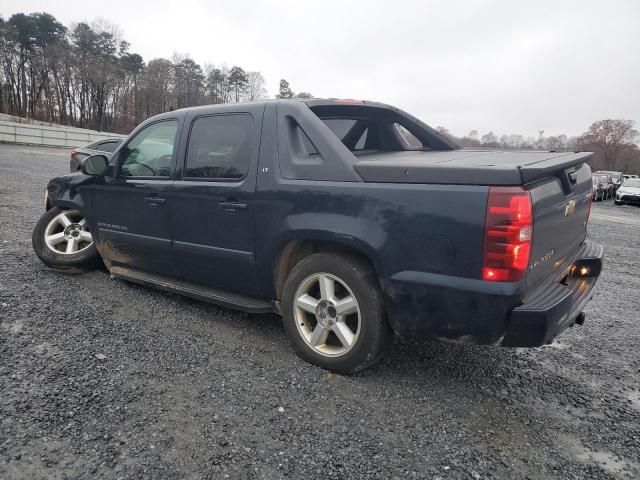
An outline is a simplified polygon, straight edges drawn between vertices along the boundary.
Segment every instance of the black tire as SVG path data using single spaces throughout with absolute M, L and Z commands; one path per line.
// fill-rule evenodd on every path
M 618 205 L 623 205 L 623 202 L 616 200 L 614 200 L 614 204 L 620 206 Z
M 43 214 L 37 223 L 32 234 L 32 245 L 35 252 L 42 262 L 46 265 L 56 270 L 68 273 L 79 273 L 83 271 L 97 267 L 100 263 L 100 257 L 93 243 L 85 246 L 76 253 L 72 253 L 66 254 L 55 251 L 46 244 L 45 237 L 45 232 L 50 223 L 65 210 L 55 207 Z
M 386 318 L 382 296 L 374 269 L 366 262 L 352 255 L 336 253 L 318 253 L 306 257 L 293 268 L 288 277 L 284 286 L 282 298 L 282 312 L 285 329 L 289 339 L 299 356 L 310 363 L 331 371 L 343 374 L 355 373 L 372 365 L 382 358 L 392 336 L 392 332 Z M 296 290 L 311 276 L 322 273 L 332 275 L 346 285 L 356 300 L 359 307 L 360 321 L 359 333 L 352 347 L 342 355 L 330 357 L 317 352 L 306 342 L 297 326 L 295 300 Z

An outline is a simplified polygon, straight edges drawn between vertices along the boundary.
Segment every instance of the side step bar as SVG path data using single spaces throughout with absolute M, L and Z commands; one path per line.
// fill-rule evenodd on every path
M 175 293 L 222 306 L 250 313 L 276 313 L 276 308 L 271 302 L 255 299 L 232 293 L 225 292 L 155 274 L 140 271 L 120 266 L 111 266 L 110 271 L 112 277 L 121 279 Z

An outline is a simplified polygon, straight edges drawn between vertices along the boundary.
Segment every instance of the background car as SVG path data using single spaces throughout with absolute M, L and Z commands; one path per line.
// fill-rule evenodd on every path
M 639 178 L 638 177 L 638 175 L 634 174 L 624 174 L 623 177 L 625 180 L 630 178 L 635 179 Z
M 98 153 L 106 153 L 110 154 L 114 152 L 117 147 L 122 143 L 123 138 L 114 138 L 105 139 L 85 145 L 84 147 L 78 147 L 72 150 L 70 161 L 70 172 L 75 172 L 80 170 L 80 164 L 83 159 L 91 155 Z
M 616 205 L 631 204 L 640 205 L 640 179 L 636 178 L 630 178 L 625 180 L 623 184 L 616 193 L 615 201 L 614 201 Z
M 610 176 L 613 183 L 614 189 L 615 190 L 617 190 L 622 184 L 624 180 L 624 176 L 622 172 L 618 171 L 596 171 L 595 173 L 596 175 L 605 174 Z
M 592 174 L 592 197 L 594 201 L 604 200 L 613 197 L 615 190 L 613 181 L 610 175 L 606 174 Z

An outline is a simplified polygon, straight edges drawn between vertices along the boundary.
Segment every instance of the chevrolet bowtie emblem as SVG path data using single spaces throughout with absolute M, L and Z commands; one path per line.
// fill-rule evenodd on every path
M 576 207 L 576 203 L 575 200 L 571 200 L 566 204 L 564 212 L 565 217 L 569 216 L 570 215 L 574 212 Z

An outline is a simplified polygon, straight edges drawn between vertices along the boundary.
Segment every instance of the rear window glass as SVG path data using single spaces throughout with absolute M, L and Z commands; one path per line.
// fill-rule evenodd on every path
M 365 148 L 368 130 L 367 121 L 362 119 L 342 118 L 324 118 L 323 121 L 340 140 L 351 150 L 362 150 Z
M 396 131 L 402 139 L 407 146 L 411 148 L 423 148 L 424 144 L 407 129 L 398 123 L 394 123 L 394 127 Z
M 353 126 L 355 125 L 356 121 L 355 119 L 339 118 L 329 118 L 327 119 L 323 119 L 323 121 L 332 131 L 336 136 L 342 140 Z

